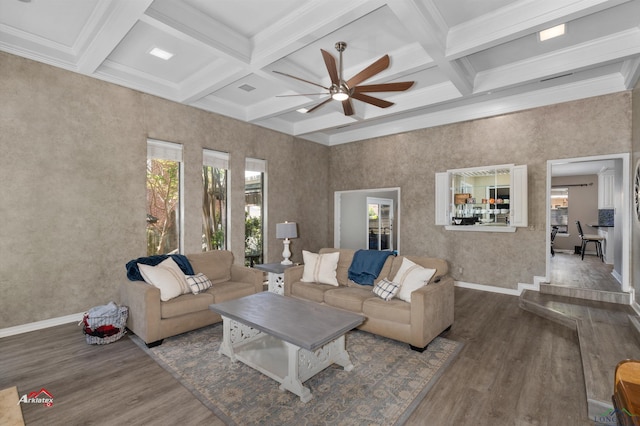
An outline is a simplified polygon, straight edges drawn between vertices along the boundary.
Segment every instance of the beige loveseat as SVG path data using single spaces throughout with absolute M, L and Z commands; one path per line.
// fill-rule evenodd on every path
M 412 349 L 422 351 L 433 339 L 451 326 L 454 320 L 454 281 L 448 274 L 448 263 L 443 259 L 409 256 L 407 258 L 418 265 L 437 270 L 428 284 L 410 293 L 410 303 L 394 298 L 387 302 L 373 293 L 373 286 L 362 286 L 354 283 L 348 279 L 348 271 L 355 253 L 354 250 L 326 248 L 320 250 L 318 254 L 340 252 L 336 271 L 336 275 L 339 286 L 300 281 L 303 276 L 304 266 L 297 266 L 286 269 L 284 275 L 284 295 L 290 296 L 325 304 L 363 314 L 366 319 L 359 329 L 411 344 Z M 389 256 L 386 261 L 375 283 L 384 278 L 393 279 L 402 264 L 404 256 Z
M 212 287 L 198 294 L 182 294 L 168 301 L 161 301 L 159 289 L 143 281 L 127 281 L 122 283 L 120 289 L 120 304 L 130 307 L 127 327 L 150 347 L 162 343 L 162 339 L 221 321 L 221 316 L 208 309 L 209 305 L 253 294 L 263 290 L 263 272 L 233 263 L 234 257 L 232 252 L 224 250 L 216 250 L 200 253 L 186 255 L 195 273 L 204 273 L 212 282 Z

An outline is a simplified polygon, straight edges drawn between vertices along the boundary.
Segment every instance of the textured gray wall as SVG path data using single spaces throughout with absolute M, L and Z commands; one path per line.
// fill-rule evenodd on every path
M 274 238 L 276 223 L 287 220 L 300 222 L 300 238 L 292 242 L 293 261 L 301 261 L 302 247 L 318 248 L 329 244 L 327 237 L 328 147 L 305 141 L 104 82 L 0 52 L 0 177 L 3 186 L 0 204 L 0 328 L 73 314 L 114 299 L 119 285 L 125 278 L 124 263 L 133 258 L 145 255 L 145 173 L 147 137 L 184 144 L 185 186 L 185 253 L 201 250 L 202 147 L 229 152 L 231 161 L 231 247 L 238 263 L 243 261 L 244 227 L 244 157 L 267 159 L 268 168 L 268 261 L 281 260 L 282 242 Z
M 442 257 L 449 260 L 453 276 L 460 281 L 516 289 L 518 283 L 533 283 L 535 276 L 545 276 L 546 236 L 546 178 L 547 160 L 627 152 L 631 151 L 631 93 L 620 93 L 525 111 L 497 117 L 449 125 L 332 147 L 331 156 L 330 191 L 400 186 L 402 193 L 402 218 L 401 243 L 402 253 Z M 529 227 L 512 233 L 453 232 L 434 224 L 434 174 L 450 169 L 509 163 L 528 165 L 529 203 Z
M 456 280 L 514 288 L 518 282 L 530 283 L 545 272 L 546 160 L 631 151 L 631 93 L 622 93 L 512 114 L 331 147 L 319 145 L 0 52 L 0 174 L 2 185 L 0 204 L 0 328 L 73 314 L 113 299 L 124 276 L 124 263 L 145 253 L 145 166 L 147 137 L 185 144 L 185 252 L 200 250 L 201 150 L 206 147 L 231 153 L 231 245 L 238 262 L 243 255 L 243 173 L 245 156 L 268 160 L 268 262 L 281 258 L 282 242 L 273 238 L 276 223 L 286 220 L 298 222 L 300 238 L 292 240 L 293 261 L 301 261 L 301 249 L 314 250 L 333 244 L 333 192 L 337 190 L 402 187 L 402 252 L 410 254 L 426 254 L 449 259 Z M 529 229 L 519 229 L 515 234 L 491 234 L 448 232 L 434 225 L 434 173 L 449 169 L 502 163 L 528 164 L 529 172 Z M 636 132 L 635 153 L 640 146 Z
M 593 184 L 590 186 L 568 186 L 568 232 L 569 236 L 561 236 L 555 239 L 554 248 L 560 250 L 569 250 L 573 252 L 576 246 L 581 246 L 581 239 L 579 235 L 575 221 L 580 220 L 584 233 L 589 234 L 597 234 L 597 230 L 589 227 L 589 224 L 598 222 L 598 175 L 584 175 L 582 176 L 570 176 L 556 177 L 552 178 L 552 185 L 577 185 L 582 184 L 586 185 Z M 589 250 L 593 248 L 593 244 L 589 244 Z

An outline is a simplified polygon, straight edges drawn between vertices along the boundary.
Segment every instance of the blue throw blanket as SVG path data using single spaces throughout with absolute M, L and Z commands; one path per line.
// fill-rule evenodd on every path
M 388 251 L 366 250 L 357 250 L 354 255 L 353 259 L 348 271 L 348 278 L 356 283 L 364 285 L 373 285 L 374 281 L 378 276 L 388 256 L 392 255 L 394 253 Z
M 161 255 L 156 255 L 138 258 L 130 261 L 126 264 L 127 278 L 132 281 L 144 281 L 144 279 L 141 275 L 137 264 L 140 263 L 147 265 L 154 266 L 160 263 L 164 260 L 170 257 L 176 262 L 185 275 L 195 275 L 194 271 L 186 256 L 178 254 L 167 255 L 163 254 Z

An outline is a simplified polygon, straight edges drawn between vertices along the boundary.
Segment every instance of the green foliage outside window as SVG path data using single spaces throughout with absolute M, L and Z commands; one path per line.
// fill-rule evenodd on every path
M 179 251 L 179 229 L 178 225 L 179 215 L 179 171 L 180 163 L 168 160 L 151 159 L 147 161 L 147 255 L 164 254 Z

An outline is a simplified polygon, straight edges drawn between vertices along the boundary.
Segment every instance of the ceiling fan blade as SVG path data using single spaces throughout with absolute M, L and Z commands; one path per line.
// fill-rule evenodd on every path
M 353 107 L 350 99 L 347 99 L 341 102 L 343 107 L 344 113 L 346 116 L 350 116 L 354 114 Z
M 360 83 L 368 79 L 386 69 L 389 65 L 389 55 L 385 55 L 367 67 L 347 81 L 346 84 L 350 89 L 356 86 Z
M 386 108 L 394 105 L 394 103 L 381 99 L 373 97 L 360 93 L 353 93 L 351 97 L 360 101 L 368 103 L 381 108 Z
M 354 93 L 377 92 L 381 92 L 402 91 L 406 90 L 412 87 L 415 82 L 411 81 L 407 82 L 402 82 L 388 83 L 356 86 L 354 89 Z
M 307 111 L 307 113 L 310 113 L 324 105 L 332 100 L 332 99 L 330 96 L 329 98 L 317 105 Z
M 324 88 L 325 90 L 329 90 L 329 88 L 313 82 L 294 76 L 289 74 L 274 70 L 273 72 L 278 74 L 286 76 L 300 81 L 310 84 L 320 87 Z
M 321 48 L 321 52 L 327 69 L 332 83 L 333 84 L 339 85 L 340 83 L 336 62 L 334 57 L 328 52 L 322 49 Z

